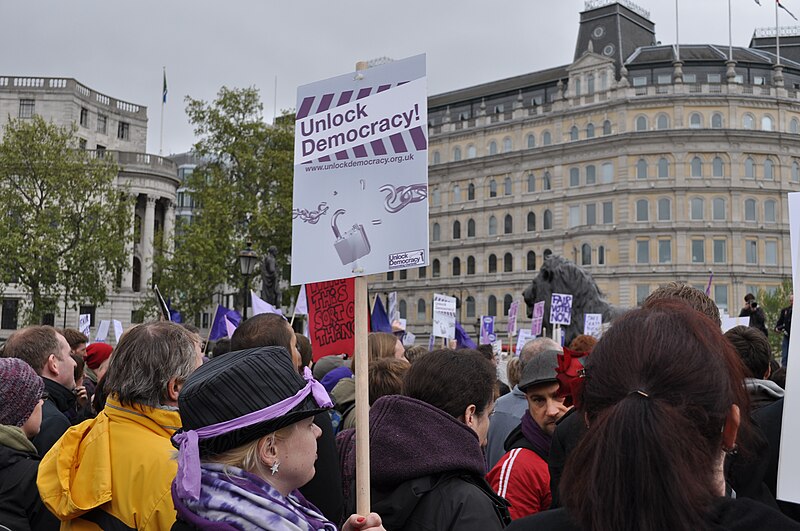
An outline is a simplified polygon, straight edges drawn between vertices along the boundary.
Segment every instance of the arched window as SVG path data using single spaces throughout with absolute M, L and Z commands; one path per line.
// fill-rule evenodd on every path
M 461 202 L 461 193 L 459 185 L 454 185 L 452 190 L 453 196 L 453 202 L 456 203 Z
M 439 164 L 441 161 L 441 157 L 439 151 L 434 151 L 433 156 L 433 164 Z
M 766 115 L 762 117 L 761 122 L 761 130 L 768 131 L 772 131 L 773 127 L 773 122 L 772 118 L 768 115 Z
M 491 141 L 489 145 L 489 155 L 493 155 L 497 154 L 497 145 L 496 141 Z
M 473 183 L 469 183 L 468 188 L 468 200 L 473 201 L 471 200 L 475 200 L 475 187 Z
M 454 257 L 452 261 L 452 275 L 455 276 L 460 276 L 461 272 L 461 265 L 460 260 L 458 257 Z
M 487 311 L 487 316 L 497 316 L 497 298 L 493 295 L 488 296 Z
M 475 258 L 472 256 L 468 256 L 467 261 L 467 275 L 474 275 L 475 273 Z
M 491 179 L 489 183 L 489 197 L 492 198 L 497 197 L 497 184 L 495 180 Z
M 477 155 L 477 151 L 475 146 L 470 144 L 467 148 L 467 158 L 470 159 L 475 158 Z
M 548 191 L 552 189 L 552 185 L 550 173 L 546 171 L 543 176 L 543 190 Z
M 536 254 L 534 251 L 530 251 L 527 253 L 526 260 L 526 269 L 527 271 L 531 271 L 536 270 Z
M 527 147 L 530 148 L 535 148 L 536 143 L 535 140 L 535 135 L 531 134 L 527 134 Z
M 548 131 L 544 131 L 543 133 L 542 140 L 542 144 L 546 146 L 551 145 L 552 141 L 551 133 Z
M 587 125 L 586 132 L 586 137 L 589 138 L 593 138 L 595 135 L 595 129 L 594 124 L 590 123 Z
M 440 241 L 440 235 L 441 229 L 440 231 L 440 226 L 438 223 L 434 223 L 432 232 L 433 232 L 432 236 L 432 240 L 435 241 Z
M 579 131 L 577 126 L 573 125 L 570 130 L 570 139 L 571 141 L 575 141 L 579 139 Z
M 773 180 L 774 176 L 773 171 L 773 163 L 771 159 L 767 158 L 764 162 L 764 180 Z
M 551 211 L 548 209 L 544 211 L 543 218 L 543 229 L 546 230 L 551 230 L 553 225 L 552 215 Z
M 636 174 L 638 179 L 647 179 L 648 175 L 648 165 L 645 159 L 638 159 L 636 169 Z
M 534 192 L 536 188 L 535 183 L 536 177 L 535 179 L 535 174 L 531 173 L 527 175 L 527 191 L 530 192 Z
M 460 161 L 462 157 L 460 147 L 455 147 L 453 151 L 453 160 L 456 161 Z
M 724 198 L 714 198 L 712 204 L 712 216 L 713 220 L 718 221 L 724 221 L 726 218 L 726 203 Z
M 512 151 L 512 141 L 510 137 L 506 137 L 503 141 L 503 153 L 507 153 Z
M 605 184 L 613 182 L 614 173 L 613 164 L 609 162 L 604 162 L 601 167 L 601 182 Z
M 776 223 L 776 201 L 770 199 L 764 202 L 764 221 L 770 223 Z
M 494 254 L 490 254 L 488 258 L 488 272 L 491 273 L 496 273 L 497 271 L 497 258 Z
M 513 194 L 512 186 L 512 182 L 511 178 L 507 176 L 504 180 L 504 195 L 508 196 Z
M 461 226 L 460 221 L 456 220 L 453 224 L 453 238 L 454 240 L 462 238 L 461 237 Z
M 755 120 L 753 115 L 749 113 L 746 113 L 743 117 L 743 128 L 746 129 L 750 130 L 754 129 L 755 125 Z
M 493 215 L 489 218 L 488 231 L 488 236 L 492 236 L 497 234 L 497 221 L 496 217 Z
M 476 236 L 476 225 L 474 219 L 470 218 L 467 223 L 467 236 L 468 238 L 472 238 Z
M 577 76 L 574 80 L 575 92 L 575 96 L 580 96 L 581 94 L 581 79 Z
M 534 212 L 529 212 L 527 215 L 527 231 L 530 232 L 534 232 L 536 229 L 536 217 Z
M 745 199 L 745 221 L 756 221 L 756 201 L 753 199 Z
M 468 318 L 476 318 L 476 308 L 475 299 L 471 296 L 466 297 L 466 313 Z
M 690 118 L 690 128 L 697 129 L 702 128 L 702 116 L 700 113 L 694 112 L 696 113 L 691 113 Z
M 745 178 L 755 178 L 755 167 L 754 160 L 749 155 L 745 161 Z
M 603 134 L 606 135 L 610 135 L 612 132 L 611 123 L 608 119 L 603 122 Z
M 584 243 L 581 247 L 581 265 L 586 266 L 591 264 L 591 258 L 592 252 L 591 247 L 588 243 Z
M 692 198 L 690 201 L 690 219 L 695 220 L 702 220 L 704 217 L 704 200 L 701 198 Z
M 647 118 L 646 116 L 641 115 L 636 118 L 635 123 L 635 127 L 636 131 L 645 131 L 648 129 Z
M 407 319 L 407 305 L 406 301 L 401 299 L 398 304 L 398 309 L 400 316 L 400 318 L 405 319 Z
M 436 278 L 440 277 L 440 262 L 438 259 L 434 259 L 432 265 L 432 275 L 435 279 Z
M 789 132 L 793 134 L 798 134 L 799 131 L 800 133 L 800 123 L 799 123 L 797 118 L 792 118 L 789 125 Z
M 715 129 L 719 129 L 723 127 L 723 118 L 722 114 L 717 112 L 712 115 L 711 123 L 711 127 Z
M 580 183 L 580 173 L 578 167 L 574 167 L 569 169 L 569 185 L 572 187 L 578 186 Z
M 504 267 L 504 272 L 512 272 L 513 270 L 513 258 L 511 253 L 506 253 L 504 256 L 504 261 L 503 259 Z
M 512 234 L 513 232 L 513 219 L 511 215 L 510 214 L 506 214 L 504 220 L 504 234 Z
M 594 94 L 595 87 L 594 76 L 591 72 L 587 76 L 587 94 L 590 95 Z
M 636 201 L 636 221 L 648 221 L 649 217 L 649 207 L 647 199 L 641 199 Z
M 504 316 L 508 316 L 513 299 L 511 295 L 507 293 L 504 297 L 503 308 L 503 314 Z
M 800 163 L 799 165 L 797 161 L 794 161 L 792 165 L 792 172 L 791 176 L 792 182 L 796 182 L 794 183 L 800 182 Z
M 691 177 L 703 177 L 703 165 L 702 161 L 699 157 L 695 156 L 691 162 Z
M 671 203 L 670 199 L 666 198 L 662 198 L 658 200 L 658 221 L 669 221 L 671 218 Z
M 426 322 L 426 303 L 424 299 L 419 299 L 417 305 L 417 320 L 420 322 Z
M 724 163 L 722 159 L 718 156 L 713 159 L 712 168 L 712 175 L 715 177 L 724 177 Z
M 605 247 L 603 246 L 598 246 L 597 261 L 598 265 L 605 265 Z
M 669 178 L 669 161 L 663 157 L 658 160 L 658 178 Z
M 431 204 L 434 206 L 439 206 L 441 202 L 440 199 L 440 192 L 437 188 L 433 188 L 431 195 Z
M 669 128 L 669 117 L 665 114 L 662 113 L 657 116 L 656 121 L 656 128 L 659 130 L 664 130 Z

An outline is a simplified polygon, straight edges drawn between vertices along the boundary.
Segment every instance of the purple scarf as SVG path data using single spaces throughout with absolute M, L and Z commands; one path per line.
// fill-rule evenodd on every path
M 521 427 L 522 433 L 525 438 L 532 446 L 534 451 L 541 457 L 546 460 L 548 460 L 552 437 L 548 434 L 544 432 L 531 416 L 527 409 L 522 418 Z

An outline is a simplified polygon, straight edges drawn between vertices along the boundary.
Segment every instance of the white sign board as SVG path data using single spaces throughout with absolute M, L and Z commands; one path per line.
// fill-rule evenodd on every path
M 110 326 L 110 320 L 101 320 L 100 324 L 98 325 L 97 330 L 95 341 L 98 342 L 105 342 L 107 339 Z
M 522 349 L 527 342 L 535 338 L 531 330 L 525 329 L 520 329 L 519 334 L 517 339 L 516 352 L 516 356 L 519 356 Z
M 585 314 L 584 330 L 584 334 L 589 335 L 597 339 L 600 339 L 602 332 L 602 314 L 593 314 Z
M 550 321 L 551 325 L 559 324 L 562 325 L 569 325 L 571 321 L 571 313 L 573 296 L 570 294 L 565 294 L 553 293 L 551 297 L 551 302 Z
M 492 348 L 495 356 L 500 356 L 502 353 L 503 344 L 502 346 L 502 340 L 499 339 L 491 343 Z
M 721 316 L 721 329 L 723 333 L 724 333 L 738 325 L 749 326 L 749 316 L 745 317 L 733 317 L 725 315 L 726 316 Z
M 112 323 L 114 330 L 116 341 L 118 344 L 123 333 L 123 328 L 122 323 L 118 320 L 112 320 Z
M 79 314 L 79 331 L 86 336 L 90 338 L 90 333 L 91 315 L 89 314 Z
M 427 94 L 425 55 L 413 57 L 306 85 L 298 88 L 295 140 L 291 281 L 293 285 L 420 267 L 428 264 Z
M 456 298 L 441 294 L 434 294 L 433 311 L 433 336 L 451 339 L 455 339 L 456 307 Z
M 416 336 L 412 333 L 407 331 L 403 338 L 403 345 L 409 347 L 409 346 L 413 346 L 415 343 Z

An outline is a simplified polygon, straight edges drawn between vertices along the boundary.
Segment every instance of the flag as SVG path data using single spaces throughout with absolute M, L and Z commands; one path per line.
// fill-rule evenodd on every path
M 455 338 L 457 342 L 457 348 L 464 348 L 473 349 L 478 348 L 474 341 L 470 338 L 459 322 L 456 322 L 455 327 Z
M 166 305 L 170 316 L 170 321 L 174 322 L 179 324 L 183 322 L 182 319 L 182 315 L 177 311 L 172 309 L 171 305 L 171 301 L 169 296 L 166 301 Z
M 371 327 L 371 332 L 381 332 L 392 333 L 392 327 L 385 310 L 380 296 L 377 296 L 375 302 L 372 312 Z
M 253 312 L 253 316 L 266 313 L 270 313 L 274 314 L 283 315 L 281 310 L 257 296 L 255 292 L 251 290 L 252 306 Z
M 162 103 L 166 103 L 167 102 L 167 98 L 168 90 L 166 77 L 165 68 L 163 71 L 163 80 L 162 99 Z
M 793 13 L 788 10 L 783 4 L 781 4 L 780 0 L 776 0 L 776 2 L 778 6 L 779 7 L 785 11 L 796 21 L 798 20 Z
M 241 320 L 240 314 L 237 311 L 228 309 L 218 304 L 209 335 L 209 340 L 214 341 L 226 337 L 227 335 L 226 316 L 230 319 L 231 323 L 238 327 Z
M 705 292 L 706 296 L 710 296 L 712 283 L 713 279 L 713 271 L 710 275 L 708 282 L 708 284 Z
M 308 303 L 305 286 L 303 283 L 300 288 L 297 301 L 296 301 L 294 313 L 301 315 L 308 315 Z
M 224 321 L 226 329 L 227 337 L 231 339 L 233 335 L 237 327 L 237 326 L 232 323 L 230 318 L 227 314 L 224 318 Z

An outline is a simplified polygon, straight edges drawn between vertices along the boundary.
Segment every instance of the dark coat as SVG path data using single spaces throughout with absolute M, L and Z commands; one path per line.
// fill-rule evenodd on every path
M 779 400 L 754 412 L 752 416 L 754 421 L 760 428 L 763 433 L 767 443 L 767 448 L 765 452 L 767 464 L 764 479 L 765 484 L 774 497 L 776 494 L 777 476 L 783 413 L 784 399 Z M 777 500 L 778 506 L 783 513 L 797 521 L 800 521 L 800 504 Z
M 42 407 L 42 421 L 39 433 L 34 437 L 32 441 L 40 456 L 44 456 L 50 449 L 61 437 L 67 430 L 70 426 L 70 422 L 66 416 L 60 411 L 51 398 L 47 398 Z M 46 382 L 49 380 L 42 378 Z
M 572 408 L 558 421 L 552 439 L 548 461 L 550 476 L 550 483 L 552 500 L 551 508 L 555 509 L 561 506 L 560 500 L 559 485 L 567 456 L 577 445 L 587 428 L 583 419 L 583 414 Z
M 39 463 L 39 457 L 34 454 L 24 452 L 0 445 L 0 524 L 15 531 L 38 531 L 59 530 L 59 520 L 46 509 L 41 500 L 36 484 L 36 480 Z
M 342 491 L 342 482 L 334 434 L 330 416 L 328 412 L 323 412 L 315 415 L 314 422 L 323 432 L 317 440 L 317 459 L 315 463 L 315 474 L 311 481 L 299 489 L 305 498 L 320 510 L 327 519 L 333 522 L 339 522 L 342 518 L 344 502 Z
M 743 308 L 740 312 L 739 317 L 749 317 L 749 326 L 758 329 L 766 336 L 768 336 L 768 331 L 766 325 L 766 316 L 764 310 L 760 307 L 755 308 L 757 309 Z

